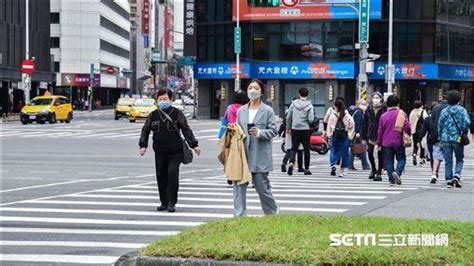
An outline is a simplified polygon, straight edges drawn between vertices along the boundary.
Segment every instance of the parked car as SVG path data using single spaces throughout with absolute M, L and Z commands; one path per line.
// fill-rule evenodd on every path
M 117 103 L 115 107 L 114 115 L 114 119 L 117 120 L 118 120 L 122 117 L 128 117 L 130 112 L 130 110 L 133 105 L 135 101 L 135 99 L 133 98 L 120 98 Z
M 191 98 L 187 96 L 183 96 L 182 99 L 185 105 L 194 105 L 194 100 Z
M 182 99 L 179 99 L 175 100 L 172 104 L 172 106 L 176 108 L 181 111 L 184 111 L 185 108 L 184 107 L 183 100 Z
M 39 124 L 43 124 L 47 122 L 47 121 L 52 124 L 57 122 L 57 121 L 69 123 L 73 120 L 73 109 L 71 104 L 66 97 L 50 95 L 51 96 L 41 96 L 33 98 L 30 103 L 26 105 L 22 108 L 20 116 L 20 120 L 23 125 L 27 125 L 29 123 L 36 122 Z
M 153 111 L 157 109 L 156 102 L 154 99 L 137 99 L 132 106 L 130 110 L 129 116 L 129 120 L 131 123 L 136 122 L 137 119 L 144 119 L 148 118 L 149 114 Z

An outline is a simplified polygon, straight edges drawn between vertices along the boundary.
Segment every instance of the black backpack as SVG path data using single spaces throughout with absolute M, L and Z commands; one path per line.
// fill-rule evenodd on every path
M 348 132 L 344 123 L 343 120 L 338 119 L 338 121 L 334 129 L 334 137 L 338 138 L 339 139 L 344 139 L 348 137 Z

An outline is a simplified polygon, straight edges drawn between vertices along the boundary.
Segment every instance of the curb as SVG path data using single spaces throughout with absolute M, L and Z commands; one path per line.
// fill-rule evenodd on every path
M 209 259 L 180 258 L 168 257 L 158 257 L 142 256 L 137 252 L 134 252 L 123 255 L 113 264 L 116 266 L 151 266 L 160 265 L 175 266 L 179 265 L 194 266 L 221 266 L 234 265 L 257 266 L 263 266 L 276 265 L 280 266 L 287 265 L 296 265 L 294 264 L 281 264 L 260 262 L 244 261 L 217 260 Z

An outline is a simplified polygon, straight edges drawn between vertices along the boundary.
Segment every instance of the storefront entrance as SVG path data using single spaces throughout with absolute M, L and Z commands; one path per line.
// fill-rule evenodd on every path
M 309 95 L 308 99 L 311 100 L 316 111 L 316 115 L 320 118 L 324 116 L 326 99 L 326 86 L 325 82 L 305 81 L 296 81 L 294 82 L 286 82 L 284 85 L 284 107 L 285 111 L 288 109 L 294 97 L 298 97 L 298 91 L 302 88 L 307 88 L 309 91 Z

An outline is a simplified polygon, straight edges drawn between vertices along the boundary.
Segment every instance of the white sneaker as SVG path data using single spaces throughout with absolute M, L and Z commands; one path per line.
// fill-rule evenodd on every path
M 343 168 L 342 167 L 338 176 L 339 177 L 341 178 L 345 176 L 345 169 Z
M 432 184 L 436 184 L 438 182 L 438 178 L 436 174 L 432 174 L 430 183 Z

